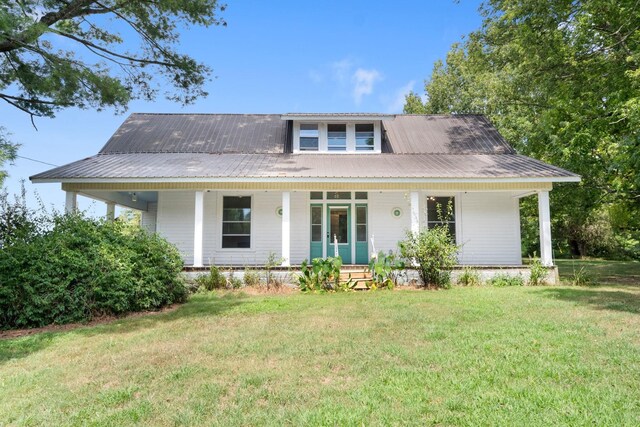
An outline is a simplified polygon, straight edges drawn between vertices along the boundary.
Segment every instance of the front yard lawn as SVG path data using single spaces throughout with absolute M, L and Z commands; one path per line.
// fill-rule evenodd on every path
M 593 278 L 595 282 L 602 284 L 636 284 L 640 285 L 640 261 L 616 261 L 597 259 L 560 259 L 554 261 L 557 265 L 561 279 L 566 280 L 570 280 L 575 271 L 582 269 L 586 272 Z
M 127 319 L 98 326 L 0 341 L 0 425 L 429 425 L 613 425 L 640 425 L 640 286 L 579 287 L 457 288 L 447 291 L 408 291 L 307 295 L 246 296 L 238 293 L 199 295 L 172 312 Z

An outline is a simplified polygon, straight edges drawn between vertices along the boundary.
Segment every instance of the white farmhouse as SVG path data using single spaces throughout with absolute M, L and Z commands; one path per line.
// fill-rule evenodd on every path
M 458 259 L 461 265 L 492 266 L 522 266 L 519 203 L 521 197 L 538 197 L 542 263 L 553 265 L 548 194 L 554 182 L 577 182 L 580 178 L 575 174 L 516 153 L 485 117 L 472 115 L 294 114 L 131 114 L 97 155 L 32 176 L 32 182 L 60 182 L 67 193 L 67 210 L 75 209 L 77 194 L 106 202 L 108 215 L 112 215 L 115 204 L 142 211 L 143 226 L 164 236 L 181 250 L 187 266 L 199 267 L 210 264 L 243 266 L 263 264 L 270 251 L 282 256 L 285 265 L 298 265 L 305 259 L 334 255 L 336 244 L 345 264 L 367 264 L 372 250 L 393 251 L 407 231 L 433 226 L 445 219 L 461 249 Z M 453 207 L 453 215 L 447 218 L 438 215 L 438 205 Z

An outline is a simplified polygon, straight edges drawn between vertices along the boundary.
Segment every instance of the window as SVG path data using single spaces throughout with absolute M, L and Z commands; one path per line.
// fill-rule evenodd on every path
M 355 192 L 355 199 L 360 200 L 364 200 L 368 199 L 368 193 L 366 192 Z
M 430 228 L 439 226 L 443 226 L 447 227 L 454 243 L 456 241 L 455 234 L 455 204 L 454 197 L 427 197 L 427 227 Z
M 326 197 L 329 200 L 335 200 L 333 199 L 342 200 L 350 200 L 351 198 L 351 192 L 327 192 Z
M 347 147 L 346 130 L 346 124 L 328 124 L 328 151 L 346 151 Z
M 355 124 L 356 151 L 373 151 L 375 147 L 374 146 L 374 128 L 373 124 Z
M 251 218 L 251 197 L 240 197 L 224 196 L 223 201 L 222 240 L 222 248 L 250 248 Z
M 363 205 L 356 205 L 356 242 L 367 242 L 367 206 Z
M 312 191 L 311 193 L 310 191 L 310 199 L 313 200 L 322 200 L 323 198 L 323 192 L 316 192 Z
M 319 138 L 318 125 L 316 124 L 300 124 L 300 151 L 317 151 Z

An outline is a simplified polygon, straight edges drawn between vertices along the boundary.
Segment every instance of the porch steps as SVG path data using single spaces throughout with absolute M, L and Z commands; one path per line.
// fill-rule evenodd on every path
M 372 277 L 370 272 L 366 269 L 343 269 L 340 274 L 340 284 L 351 283 L 351 289 L 358 290 L 368 290 L 372 281 Z

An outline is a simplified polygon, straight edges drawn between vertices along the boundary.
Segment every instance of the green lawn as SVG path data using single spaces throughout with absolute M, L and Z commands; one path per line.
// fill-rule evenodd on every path
M 558 267 L 561 279 L 568 280 L 574 275 L 574 271 L 578 271 L 583 268 L 597 283 L 604 284 L 640 284 L 640 262 L 636 261 L 615 261 L 596 259 L 586 259 L 572 260 L 569 259 L 565 260 L 554 260 Z
M 198 295 L 174 312 L 121 320 L 110 324 L 0 341 L 0 425 L 411 425 L 640 425 L 640 286 L 613 286 L 581 288 L 558 287 L 522 288 L 456 288 L 446 291 L 406 291 L 312 295 L 247 296 L 240 294 Z

